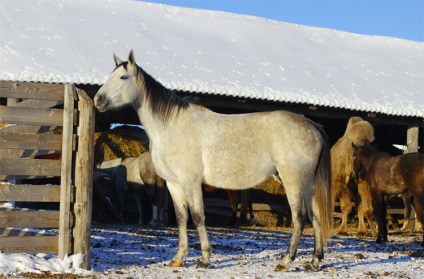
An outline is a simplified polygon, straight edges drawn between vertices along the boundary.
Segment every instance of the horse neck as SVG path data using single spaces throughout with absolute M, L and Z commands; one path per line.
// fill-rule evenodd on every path
M 156 134 L 160 135 L 163 130 L 171 126 L 173 121 L 181 112 L 181 111 L 189 108 L 189 103 L 178 96 L 173 91 L 166 88 L 152 77 L 140 68 L 139 69 L 139 76 L 138 80 L 139 96 L 139 104 L 134 107 L 138 114 L 139 118 L 145 129 L 150 139 L 154 138 Z
M 361 160 L 362 164 L 365 169 L 369 169 L 371 167 L 376 165 L 382 156 L 388 155 L 386 154 L 369 150 L 363 150 L 362 153 L 362 157 L 363 159 Z

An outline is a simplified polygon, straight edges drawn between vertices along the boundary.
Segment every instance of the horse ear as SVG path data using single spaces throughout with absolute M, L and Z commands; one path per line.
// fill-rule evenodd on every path
M 128 61 L 130 65 L 135 65 L 134 51 L 131 49 L 129 56 Z
M 115 54 L 114 52 L 113 56 L 115 63 L 116 66 L 120 65 L 121 63 L 122 65 L 122 60 L 118 58 Z

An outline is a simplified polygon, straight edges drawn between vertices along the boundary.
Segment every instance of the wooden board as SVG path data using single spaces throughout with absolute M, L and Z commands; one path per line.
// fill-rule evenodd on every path
M 0 210 L 0 227 L 11 227 L 34 228 L 59 228 L 59 211 L 26 210 Z
M 63 122 L 63 110 L 59 109 L 45 108 L 10 107 L 6 106 L 0 106 L 0 122 L 12 124 L 19 124 L 47 126 L 50 125 L 61 126 Z
M 48 100 L 63 100 L 64 96 L 64 84 L 55 84 L 37 83 L 23 82 L 1 81 L 0 84 L 0 97 L 11 98 L 33 99 Z
M 11 201 L 20 202 L 60 202 L 60 185 L 16 185 L 0 184 L 0 202 L 7 202 Z
M 23 176 L 27 175 L 42 176 L 60 176 L 61 172 L 61 160 L 41 159 L 23 159 L 19 158 L 15 159 L 11 158 L 0 158 L 0 181 L 2 176 L 3 175 L 14 176 Z
M 20 133 L 10 133 L 4 132 L 0 134 L 0 138 L 1 148 L 8 149 L 19 149 L 42 150 L 61 150 L 62 146 L 62 136 L 55 134 L 42 134 Z
M 0 251 L 3 253 L 57 253 L 58 247 L 58 236 L 9 236 L 7 237 L 0 237 Z

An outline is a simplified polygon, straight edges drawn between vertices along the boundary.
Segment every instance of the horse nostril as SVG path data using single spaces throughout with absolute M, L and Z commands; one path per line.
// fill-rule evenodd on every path
M 104 99 L 104 96 L 100 95 L 96 95 L 94 98 L 94 103 L 97 104 L 102 103 Z

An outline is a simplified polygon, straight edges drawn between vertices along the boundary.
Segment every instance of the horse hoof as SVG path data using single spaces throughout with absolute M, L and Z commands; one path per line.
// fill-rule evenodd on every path
M 208 269 L 211 265 L 210 263 L 206 263 L 202 261 L 199 261 L 196 267 L 196 268 L 201 269 Z
M 367 236 L 367 232 L 362 231 L 358 231 L 357 233 L 357 237 L 366 237 Z
M 383 238 L 379 237 L 376 239 L 376 243 L 381 244 L 387 243 L 388 241 L 388 239 L 387 238 Z
M 309 263 L 305 263 L 304 267 L 306 271 L 310 271 L 315 272 L 319 271 L 319 267 L 317 266 L 315 266 Z
M 170 267 L 181 267 L 183 263 L 182 261 L 173 260 L 172 259 L 168 265 Z
M 288 268 L 286 266 L 279 264 L 274 268 L 274 271 L 279 272 L 284 272 L 288 270 Z
M 346 231 L 337 231 L 336 234 L 338 236 L 347 236 L 348 235 Z

